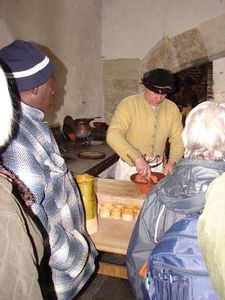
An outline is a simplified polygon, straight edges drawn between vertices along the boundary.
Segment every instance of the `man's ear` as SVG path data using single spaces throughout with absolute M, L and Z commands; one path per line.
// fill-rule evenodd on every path
M 31 89 L 31 92 L 35 95 L 37 95 L 39 91 L 39 87 L 35 87 Z

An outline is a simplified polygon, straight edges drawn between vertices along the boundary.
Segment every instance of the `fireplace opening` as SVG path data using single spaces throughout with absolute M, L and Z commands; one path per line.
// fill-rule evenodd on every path
M 176 78 L 176 93 L 166 96 L 171 100 L 176 103 L 180 110 L 182 115 L 183 125 L 185 122 L 186 117 L 191 109 L 200 103 L 208 99 L 213 99 L 212 84 L 212 77 L 213 67 L 212 62 L 210 62 L 197 66 L 191 67 L 174 74 Z

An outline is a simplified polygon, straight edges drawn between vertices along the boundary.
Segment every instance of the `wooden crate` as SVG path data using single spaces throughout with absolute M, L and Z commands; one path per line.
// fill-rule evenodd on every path
M 99 178 L 96 177 L 94 183 L 95 188 L 95 192 L 97 196 L 97 201 L 100 203 L 108 202 L 115 203 L 123 203 L 128 204 L 126 203 L 137 205 L 141 207 L 143 204 L 145 197 L 138 189 L 134 183 L 130 181 L 124 181 L 111 179 Z
M 135 221 L 125 221 L 121 219 L 117 220 L 111 219 L 106 219 L 98 218 L 99 226 L 97 233 L 93 234 L 92 238 L 98 250 L 113 253 L 126 255 L 128 245 Z M 111 179 L 99 178 L 95 178 L 95 191 L 97 198 L 98 203 L 101 204 L 105 202 L 109 202 L 115 204 L 132 204 L 137 206 L 141 208 L 143 204 L 145 196 L 139 192 L 134 183 L 129 181 L 122 181 Z

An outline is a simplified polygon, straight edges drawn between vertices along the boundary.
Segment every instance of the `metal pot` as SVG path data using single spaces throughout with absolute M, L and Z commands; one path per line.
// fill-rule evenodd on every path
M 91 134 L 91 127 L 89 123 L 95 119 L 96 118 L 82 118 L 78 119 L 75 119 L 74 122 L 74 130 L 75 128 L 76 136 L 79 138 L 86 138 L 90 136 Z
M 106 122 L 93 122 L 93 126 L 94 125 L 96 129 L 104 129 L 104 131 L 107 127 L 107 126 Z
M 75 141 L 76 139 L 76 135 L 74 127 L 74 121 L 72 117 L 71 116 L 67 116 L 64 118 L 62 130 L 62 134 L 64 138 L 69 140 L 71 141 Z

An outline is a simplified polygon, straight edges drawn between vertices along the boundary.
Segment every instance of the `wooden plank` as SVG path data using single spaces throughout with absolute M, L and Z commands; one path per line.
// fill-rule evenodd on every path
M 110 196 L 119 198 L 138 199 L 144 199 L 146 196 L 140 192 L 134 183 L 130 181 L 126 181 L 110 179 L 102 178 L 95 178 L 95 182 L 94 183 L 95 187 L 95 191 L 97 195 L 105 195 L 109 197 L 111 197 Z
M 91 235 L 91 237 L 97 249 L 100 251 L 108 252 L 117 254 L 121 254 L 126 255 L 128 245 L 130 238 L 135 222 L 136 221 L 131 221 L 129 222 L 121 220 L 103 219 L 99 218 L 98 220 L 99 224 L 98 230 L 95 234 Z
M 101 178 L 95 178 L 94 185 L 98 203 L 107 202 L 116 203 L 114 204 L 119 203 L 134 204 L 139 206 L 140 207 L 142 206 L 145 198 L 145 195 L 141 193 L 133 182 L 129 181 L 124 181 L 111 179 Z
M 103 219 L 98 216 L 98 222 L 99 224 L 97 232 L 91 236 L 95 244 L 96 248 L 100 251 L 109 252 L 117 254 L 121 254 L 126 255 L 127 249 L 131 234 L 135 224 L 135 220 L 131 221 L 125 221 L 121 219 L 117 220 L 113 219 Z M 98 204 L 102 204 L 105 202 L 109 202 L 113 204 L 133 204 L 141 208 L 143 204 L 145 196 L 141 194 L 134 183 L 129 181 L 123 181 L 111 179 L 99 178 L 95 178 L 95 190 Z
M 115 277 L 127 279 L 127 271 L 126 266 L 118 265 L 109 263 L 101 262 L 100 261 L 99 266 L 98 274 Z

